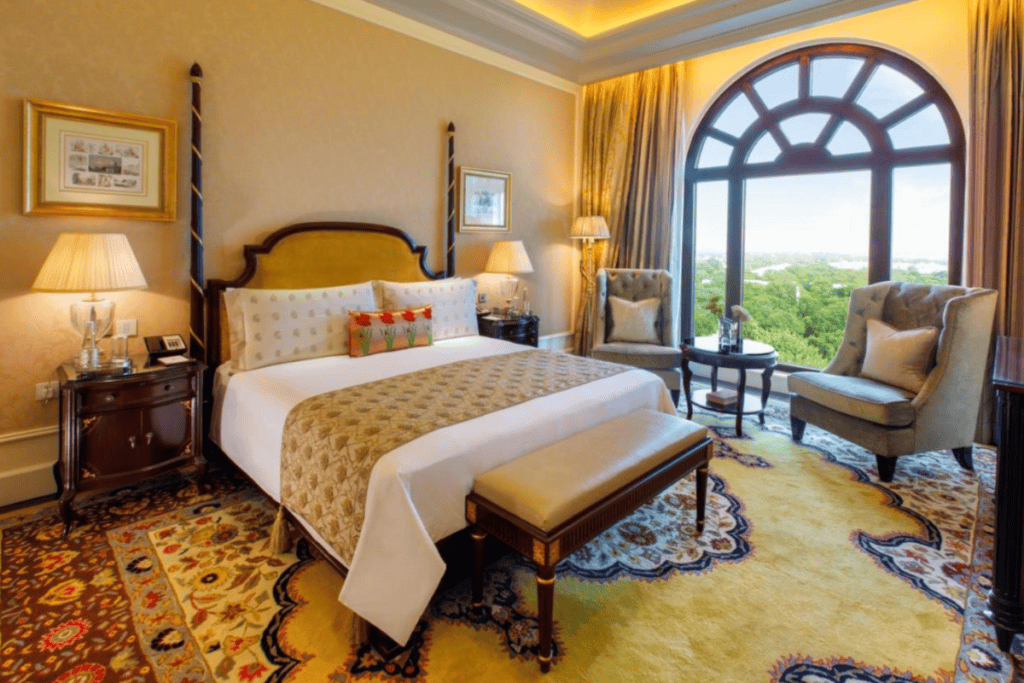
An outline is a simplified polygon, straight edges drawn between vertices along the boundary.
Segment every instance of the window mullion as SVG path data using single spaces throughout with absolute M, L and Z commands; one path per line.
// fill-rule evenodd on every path
M 853 80 L 844 97 L 844 101 L 852 104 L 870 77 L 874 70 L 878 60 L 874 57 L 868 57 L 858 73 Z
M 930 92 L 925 91 L 923 93 L 884 117 L 878 122 L 881 127 L 887 129 L 894 124 L 899 122 L 920 110 L 924 108 L 933 101 L 933 97 Z
M 747 96 L 758 115 L 760 120 L 764 122 L 764 127 L 772 136 L 779 147 L 783 155 L 792 147 L 788 139 L 782 132 L 778 124 L 778 118 L 769 111 L 750 80 L 742 84 L 742 90 Z M 749 147 L 742 150 L 744 159 L 749 149 Z
M 892 202 L 892 165 L 877 165 L 871 171 L 871 194 L 868 283 L 882 282 L 889 279 L 891 264 Z
M 727 254 L 726 299 L 725 316 L 730 315 L 731 306 L 741 304 L 744 275 L 743 265 L 744 241 L 744 201 L 745 179 L 735 175 L 729 178 L 728 191 L 727 228 Z

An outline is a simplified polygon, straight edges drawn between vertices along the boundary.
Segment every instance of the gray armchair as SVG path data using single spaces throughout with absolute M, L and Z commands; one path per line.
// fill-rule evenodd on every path
M 591 353 L 594 358 L 643 368 L 655 373 L 663 379 L 674 400 L 678 405 L 681 382 L 681 352 L 678 346 L 671 343 L 674 322 L 671 302 L 672 294 L 672 279 L 668 271 L 643 269 L 600 269 L 596 278 L 595 338 Z M 613 296 L 632 302 L 658 298 L 661 304 L 655 321 L 655 337 L 660 343 L 624 341 L 612 341 L 614 322 L 608 297 Z
M 844 340 L 831 363 L 821 372 L 795 372 L 789 378 L 791 424 L 793 439 L 800 442 L 808 422 L 875 452 L 881 481 L 892 481 L 898 456 L 941 449 L 952 449 L 960 465 L 969 470 L 973 469 L 972 450 L 992 334 L 997 291 L 955 286 L 934 286 L 895 282 L 883 282 L 852 290 Z M 865 356 L 867 319 L 879 319 L 900 331 L 934 325 L 939 331 L 934 361 L 922 388 L 916 393 L 860 376 Z

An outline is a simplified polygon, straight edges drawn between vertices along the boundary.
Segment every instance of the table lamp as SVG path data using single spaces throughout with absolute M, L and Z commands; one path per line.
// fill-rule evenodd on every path
M 109 331 L 113 322 L 114 306 L 113 301 L 96 297 L 96 293 L 146 288 L 147 284 L 125 234 L 96 234 L 62 233 L 44 263 L 32 287 L 32 291 L 88 293 L 86 298 L 72 304 L 70 315 L 72 325 L 83 337 L 81 350 L 76 362 L 76 369 L 84 373 L 124 370 L 123 364 L 102 363 L 96 342 Z
M 500 283 L 499 290 L 502 296 L 506 298 L 506 306 L 510 309 L 508 313 L 512 314 L 511 301 L 515 295 L 518 288 L 518 279 L 513 275 L 533 272 L 533 267 L 522 241 L 498 241 L 493 244 L 484 271 L 490 273 L 503 273 L 509 276 Z

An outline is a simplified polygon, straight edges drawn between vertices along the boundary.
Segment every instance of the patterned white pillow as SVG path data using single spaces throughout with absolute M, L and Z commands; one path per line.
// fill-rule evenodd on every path
M 384 308 L 389 310 L 418 308 L 427 305 L 432 305 L 433 340 L 438 340 L 479 334 L 478 323 L 475 309 L 477 285 L 474 279 L 449 278 L 441 280 L 414 283 L 380 282 L 384 297 Z
M 324 356 L 349 354 L 348 310 L 374 310 L 373 286 L 368 282 L 361 284 L 327 288 L 287 290 L 261 289 L 237 289 L 233 300 L 241 303 L 244 341 L 237 357 L 232 343 L 232 354 L 242 370 L 249 370 L 274 364 Z
M 609 296 L 608 300 L 612 325 L 611 331 L 609 335 L 609 342 L 620 342 L 662 344 L 656 326 L 660 308 L 661 300 L 657 298 L 646 299 L 634 302 L 614 296 Z

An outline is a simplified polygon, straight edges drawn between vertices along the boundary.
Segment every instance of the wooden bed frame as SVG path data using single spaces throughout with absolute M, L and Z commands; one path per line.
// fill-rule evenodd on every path
M 218 366 L 229 358 L 227 319 L 223 298 L 226 289 L 236 287 L 261 288 L 297 288 L 339 286 L 375 279 L 397 281 L 426 281 L 445 277 L 426 266 L 426 248 L 418 245 L 408 234 L 396 228 L 374 224 L 321 222 L 292 225 L 274 232 L 259 245 L 246 245 L 243 249 L 245 264 L 240 275 L 232 279 L 210 279 L 205 288 L 207 306 L 206 331 L 207 372 L 205 412 L 208 419 L 212 408 L 213 374 Z M 444 590 L 469 577 L 475 551 L 467 528 L 438 542 L 437 546 L 448 568 L 438 590 Z M 300 533 L 339 574 L 346 577 L 348 569 L 309 534 L 288 509 L 283 510 L 292 531 Z M 375 628 L 368 630 L 369 642 L 387 659 L 404 650 L 404 645 L 396 643 Z M 487 551 L 488 562 L 498 559 L 509 550 L 495 542 Z M 230 457 L 207 439 L 208 451 L 230 463 Z M 315 249 L 320 268 L 308 268 L 310 251 Z M 368 251 L 381 256 L 371 261 L 359 257 Z

